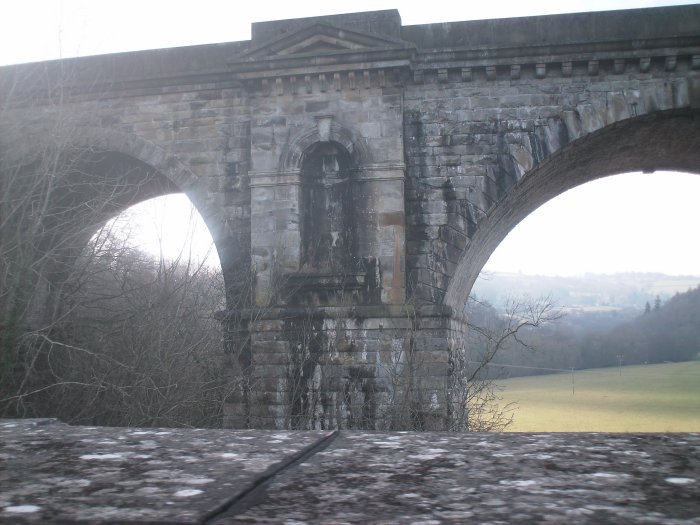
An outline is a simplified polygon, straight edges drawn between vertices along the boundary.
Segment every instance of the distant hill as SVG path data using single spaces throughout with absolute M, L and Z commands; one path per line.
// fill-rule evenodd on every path
M 596 366 L 606 366 L 614 364 L 616 355 L 622 356 L 625 363 L 636 364 L 689 361 L 700 357 L 700 286 L 687 292 L 676 294 L 663 304 L 659 300 L 650 309 L 633 320 L 619 325 L 609 332 L 600 337 L 590 346 L 593 351 L 597 346 L 600 353 Z
M 525 331 L 521 338 L 535 351 L 527 351 L 515 345 L 504 349 L 494 359 L 491 370 L 493 376 L 509 375 L 514 376 L 548 373 L 554 370 L 583 369 L 615 366 L 619 364 L 640 364 L 689 361 L 700 358 L 700 286 L 686 292 L 676 294 L 664 302 L 660 299 L 651 302 L 649 309 L 630 314 L 631 309 L 612 312 L 587 312 L 567 315 L 558 321 L 538 328 Z
M 574 277 L 560 276 L 537 276 L 514 273 L 483 272 L 472 291 L 473 295 L 498 307 L 504 303 L 504 298 L 525 295 L 536 297 L 549 296 L 558 305 L 567 310 L 599 311 L 627 309 L 643 311 L 647 302 L 653 304 L 657 296 L 664 302 L 677 293 L 686 291 L 700 285 L 700 276 L 672 276 L 655 273 L 588 274 Z

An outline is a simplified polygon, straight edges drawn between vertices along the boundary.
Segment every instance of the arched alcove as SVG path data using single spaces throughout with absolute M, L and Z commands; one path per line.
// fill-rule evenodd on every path
M 279 171 L 286 171 L 300 169 L 306 155 L 315 144 L 331 142 L 342 148 L 347 152 L 353 168 L 358 168 L 373 161 L 370 149 L 365 139 L 341 123 L 332 115 L 316 117 L 316 123 L 292 137 L 286 146 L 280 158 Z
M 333 142 L 318 142 L 308 147 L 302 158 L 301 176 L 300 213 L 301 217 L 300 226 L 301 239 L 300 264 L 302 270 L 311 270 L 333 272 L 340 272 L 352 269 L 355 247 L 355 207 L 351 176 L 351 160 L 348 151 L 340 144 Z

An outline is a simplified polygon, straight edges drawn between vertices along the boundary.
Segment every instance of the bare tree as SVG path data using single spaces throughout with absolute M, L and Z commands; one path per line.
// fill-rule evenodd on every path
M 502 315 L 494 315 L 494 311 L 477 299 L 470 297 L 465 310 L 468 318 L 465 340 L 451 351 L 453 406 L 454 410 L 452 422 L 456 430 L 462 429 L 472 431 L 501 431 L 512 423 L 513 405 L 502 406 L 497 402 L 500 398 L 495 375 L 489 371 L 495 357 L 507 348 L 515 346 L 523 351 L 535 349 L 522 338 L 524 332 L 558 320 L 562 315 L 561 310 L 555 307 L 549 296 L 537 299 L 527 298 L 509 299 Z
M 62 69 L 57 76 L 44 75 L 35 68 L 25 68 L 0 78 L 0 345 L 0 415 L 56 415 L 71 421 L 110 424 L 211 424 L 220 417 L 223 384 L 220 380 L 221 332 L 213 311 L 222 308 L 223 287 L 221 274 L 187 261 L 154 261 L 124 244 L 114 231 L 103 229 L 107 220 L 141 199 L 177 190 L 166 179 L 141 162 L 118 153 L 86 147 L 77 139 L 81 123 L 71 111 L 64 80 L 71 76 Z M 26 70 L 36 77 L 20 78 L 19 73 Z
M 220 325 L 213 314 L 222 308 L 224 295 L 221 274 L 203 265 L 193 266 L 189 262 L 156 260 L 115 240 L 112 233 L 95 236 L 76 263 L 64 289 L 63 300 L 67 306 L 67 313 L 47 330 L 32 330 L 24 334 L 25 343 L 21 368 L 24 377 L 14 393 L 4 399 L 7 410 L 20 415 L 52 415 L 71 422 L 97 424 L 159 426 L 216 426 L 220 425 L 222 401 L 227 387 L 222 380 L 220 363 L 222 358 Z

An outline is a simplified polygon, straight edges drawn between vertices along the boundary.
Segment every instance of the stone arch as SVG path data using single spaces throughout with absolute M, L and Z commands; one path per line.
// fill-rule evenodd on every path
M 207 188 L 193 171 L 179 159 L 163 147 L 138 135 L 117 130 L 90 126 L 78 126 L 70 130 L 70 135 L 60 146 L 65 149 L 87 152 L 86 158 L 94 158 L 106 155 L 122 159 L 133 168 L 152 171 L 164 180 L 169 187 L 161 191 L 146 188 L 140 196 L 128 202 L 118 203 L 112 213 L 105 216 L 105 220 L 134 204 L 146 199 L 169 193 L 182 192 L 187 195 L 204 220 L 211 235 L 220 260 L 226 286 L 228 300 L 230 295 L 235 295 L 236 280 L 241 272 L 241 260 L 248 260 L 236 252 L 248 252 L 249 246 L 241 251 L 239 244 L 230 239 L 238 240 L 241 236 L 220 209 L 212 203 Z M 32 141 L 23 141 L 22 147 L 9 152 L 12 156 L 11 160 L 39 158 L 55 138 L 39 132 Z M 86 243 L 100 225 L 87 226 L 77 241 Z
M 153 168 L 189 196 L 197 198 L 197 177 L 190 169 L 160 146 L 135 134 L 122 132 L 117 130 L 82 126 L 71 136 L 70 143 L 72 147 L 88 149 L 94 151 L 113 151 L 133 158 Z
M 137 135 L 110 129 L 87 127 L 82 127 L 71 138 L 71 146 L 97 151 L 113 151 L 134 159 L 152 168 L 188 197 L 202 217 L 212 237 L 220 262 L 225 284 L 227 302 L 234 304 L 240 301 L 240 288 L 247 286 L 249 277 L 245 268 L 245 261 L 249 261 L 249 246 L 241 247 L 245 232 L 239 232 L 218 207 L 212 204 L 207 187 L 193 171 L 175 156 L 162 147 Z
M 618 121 L 571 141 L 532 168 L 497 201 L 478 224 L 475 231 L 463 253 L 448 286 L 444 302 L 456 311 L 461 310 L 481 269 L 498 245 L 519 222 L 545 202 L 574 187 L 606 176 L 629 172 L 665 170 L 700 173 L 700 109 L 664 111 Z
M 372 162 L 370 150 L 365 140 L 331 116 L 316 117 L 316 124 L 308 127 L 289 140 L 280 158 L 279 170 L 283 172 L 301 170 L 301 166 L 305 152 L 314 144 L 320 142 L 335 142 L 342 146 L 349 154 L 353 168 L 357 169 Z
M 227 230 L 225 218 L 207 202 L 206 189 L 197 176 L 181 161 L 162 147 L 133 133 L 127 133 L 116 130 L 83 126 L 78 129 L 71 135 L 70 146 L 96 152 L 114 152 L 136 160 L 138 162 L 153 169 L 173 185 L 173 192 L 180 191 L 186 194 L 200 214 L 205 222 L 213 239 L 223 267 L 226 259 L 225 255 L 226 247 Z
M 497 160 L 487 178 L 485 192 L 491 202 L 500 200 L 513 185 L 571 142 L 582 139 L 607 127 L 635 118 L 659 114 L 673 110 L 683 111 L 690 107 L 694 96 L 693 82 L 685 78 L 666 81 L 642 83 L 635 88 L 624 88 L 609 90 L 593 90 L 588 87 L 579 96 L 565 102 L 558 99 L 552 103 L 561 106 L 556 114 L 537 115 L 523 119 L 513 119 L 461 122 L 443 132 L 443 153 L 439 163 L 448 169 L 458 153 L 451 151 L 452 145 L 460 145 L 460 138 L 489 135 L 496 148 Z

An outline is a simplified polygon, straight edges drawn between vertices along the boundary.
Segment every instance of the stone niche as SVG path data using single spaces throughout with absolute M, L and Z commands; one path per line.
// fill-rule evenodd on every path
M 357 131 L 341 123 L 341 118 L 349 118 L 347 113 L 338 118 L 334 115 L 316 115 L 300 119 L 295 125 L 275 132 L 275 137 L 284 136 L 284 143 L 271 141 L 272 133 L 254 127 L 253 166 L 264 168 L 251 173 L 251 233 L 257 307 L 276 306 L 304 307 L 363 306 L 401 303 L 405 297 L 404 259 L 403 255 L 405 222 L 403 192 L 403 166 L 393 162 L 378 163 L 365 138 Z M 259 137 L 267 142 L 255 142 Z
M 313 144 L 304 151 L 301 164 L 299 198 L 299 230 L 300 234 L 299 271 L 287 274 L 283 277 L 285 302 L 295 306 L 339 305 L 348 304 L 373 304 L 379 301 L 380 274 L 377 257 L 363 257 L 359 254 L 358 239 L 358 229 L 369 210 L 364 210 L 357 193 L 357 184 L 350 154 L 343 145 L 332 141 L 321 141 Z

